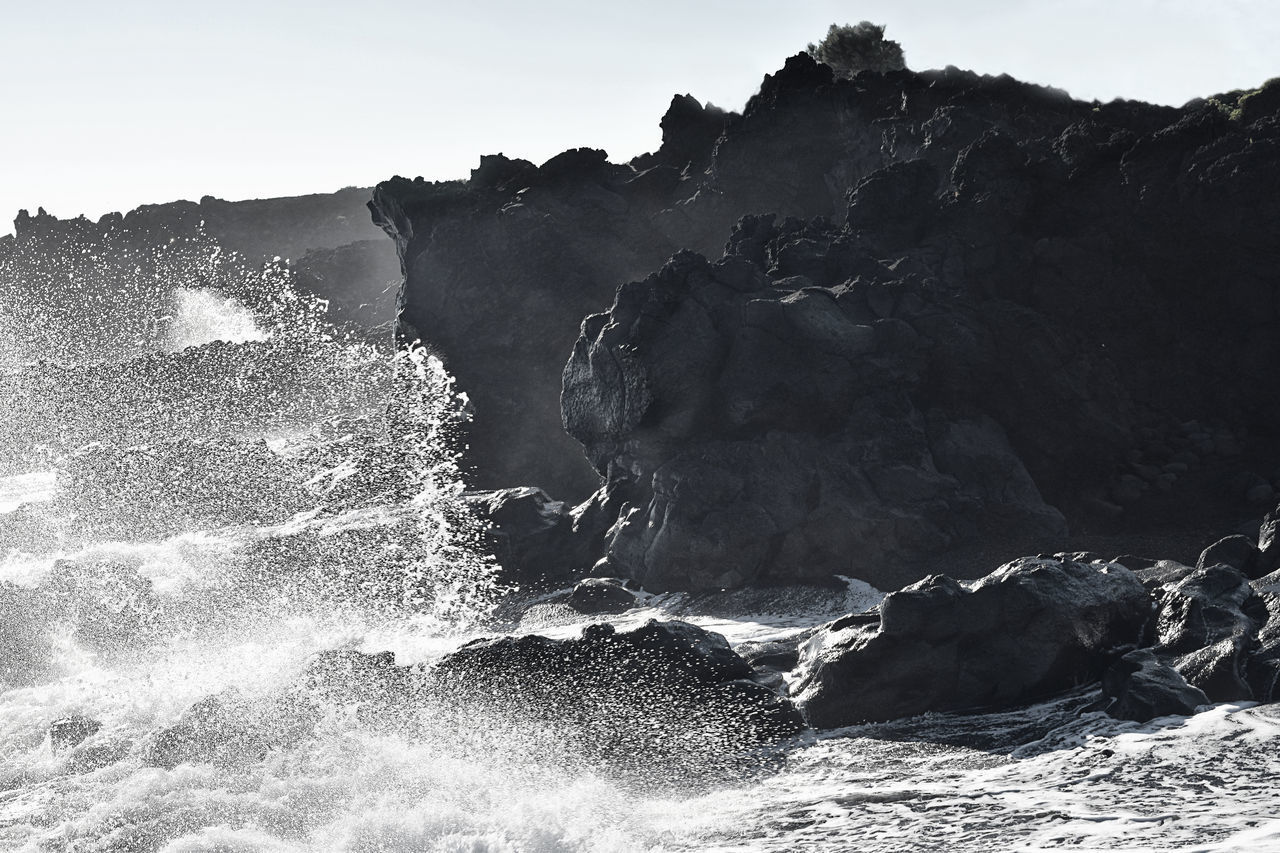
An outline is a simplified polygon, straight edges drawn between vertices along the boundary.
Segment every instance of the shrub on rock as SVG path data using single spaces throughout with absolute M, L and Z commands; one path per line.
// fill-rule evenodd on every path
M 807 51 L 814 59 L 831 67 L 840 77 L 852 78 L 864 70 L 882 72 L 906 68 L 902 47 L 897 42 L 883 38 L 885 26 L 863 21 L 855 25 L 831 25 L 825 38 L 818 44 L 808 44 Z

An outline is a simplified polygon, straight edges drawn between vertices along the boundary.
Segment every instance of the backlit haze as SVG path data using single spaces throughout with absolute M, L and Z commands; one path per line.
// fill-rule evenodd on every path
M 82 0 L 48 4 L 5 1 L 0 22 L 0 114 L 6 118 L 0 149 L 0 234 L 7 233 L 16 210 L 41 206 L 60 217 L 128 210 L 140 204 L 211 195 L 231 199 L 305 194 L 373 184 L 394 174 L 442 179 L 466 176 L 481 154 L 500 152 L 540 162 L 569 147 L 602 147 L 617 161 L 658 147 L 658 120 L 676 92 L 739 110 L 766 74 L 836 24 L 872 19 L 903 45 L 909 68 L 955 66 L 1057 86 L 1082 99 L 1132 98 L 1172 104 L 1234 88 L 1251 88 L 1279 73 L 1280 5 L 1272 0 L 1062 0 L 1058 2 L 879 0 L 779 4 L 762 0 L 722 0 L 609 3 L 563 0 L 500 2 L 225 0 L 210 4 Z

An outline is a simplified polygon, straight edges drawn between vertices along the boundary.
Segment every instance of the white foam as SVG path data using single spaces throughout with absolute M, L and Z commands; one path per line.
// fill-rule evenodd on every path
M 174 311 L 168 318 L 165 346 L 167 351 L 177 352 L 192 346 L 198 346 L 217 341 L 236 343 L 267 340 L 268 333 L 259 327 L 252 312 L 236 300 L 206 289 L 182 287 L 173 292 Z
M 56 487 L 56 473 L 51 471 L 38 471 L 0 477 L 0 514 L 11 512 L 24 504 L 51 501 Z

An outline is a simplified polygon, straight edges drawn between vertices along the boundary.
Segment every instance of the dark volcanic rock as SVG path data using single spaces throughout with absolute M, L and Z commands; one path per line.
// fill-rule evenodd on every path
M 752 668 L 731 650 L 724 638 L 684 622 L 650 623 L 632 631 L 617 634 L 610 625 L 590 625 L 579 639 L 555 640 L 533 635 L 474 640 L 442 658 L 433 669 L 395 665 L 394 654 L 335 650 L 317 654 L 290 684 L 262 695 L 249 696 L 233 689 L 207 697 L 187 709 L 174 723 L 150 735 L 140 750 L 145 763 L 170 768 L 183 763 L 245 764 L 314 738 L 318 724 L 337 713 L 367 728 L 412 737 L 426 724 L 439 737 L 456 737 L 481 750 L 510 747 L 501 741 L 550 737 L 556 754 L 578 762 L 603 763 L 654 779 L 678 780 L 702 771 L 757 767 L 767 757 L 758 751 L 802 730 L 804 723 L 789 701 L 755 679 Z
M 637 594 L 622 581 L 614 578 L 586 578 L 575 585 L 565 601 L 566 605 L 573 610 L 584 615 L 611 614 L 623 613 L 637 605 Z
M 1280 573 L 1275 573 L 1258 581 L 1256 586 L 1266 608 L 1266 620 L 1258 633 L 1255 646 L 1246 664 L 1246 677 L 1255 699 L 1260 702 L 1272 702 L 1280 700 Z
M 332 248 L 317 248 L 309 251 L 293 264 L 296 286 L 327 301 L 329 317 L 336 322 L 348 322 L 371 328 L 385 326 L 388 340 L 396 314 L 399 288 L 402 281 L 398 259 L 393 251 L 389 251 L 384 238 L 362 241 Z
M 1194 714 L 1198 706 L 1208 704 L 1209 700 L 1201 689 L 1190 686 L 1177 670 L 1164 663 L 1149 649 L 1130 651 L 1107 670 L 1103 678 L 1103 694 L 1113 701 L 1106 708 L 1107 713 L 1116 718 L 1144 722 L 1162 716 Z
M 876 570 L 898 578 L 921 558 L 958 544 L 1012 535 L 1059 536 L 1065 518 L 1077 527 L 1146 523 L 1154 497 L 1171 492 L 1185 501 L 1188 518 L 1211 496 L 1180 490 L 1188 453 L 1225 456 L 1238 435 L 1266 448 L 1279 420 L 1280 301 L 1269 224 L 1280 216 L 1280 123 L 1263 93 L 1232 99 L 1251 108 L 1230 111 L 1205 102 L 1177 109 L 1127 102 L 1077 103 L 1058 91 L 951 69 L 833 79 L 829 70 L 800 55 L 767 79 L 740 116 L 727 116 L 704 172 L 695 163 L 712 131 L 678 98 L 667 123 L 702 141 L 615 167 L 598 152 L 572 151 L 542 166 L 489 158 L 466 185 L 389 180 L 374 195 L 375 216 L 397 241 L 406 271 L 404 330 L 439 347 L 476 403 L 475 452 L 482 486 L 534 481 L 571 500 L 605 479 L 606 569 L 660 591 L 813 580 Z M 584 445 L 596 475 L 580 465 L 551 403 L 563 390 L 563 425 Z M 1227 436 L 1177 432 L 1192 422 L 1226 424 Z M 640 278 L 679 246 L 704 254 L 677 253 L 659 273 Z
M 472 486 L 482 489 L 500 488 L 515 483 L 538 483 L 555 495 L 578 500 L 596 490 L 597 479 L 559 423 L 559 376 L 582 317 L 599 309 L 619 283 L 644 273 L 677 248 L 632 206 L 653 209 L 629 183 L 635 174 L 630 167 L 609 164 L 600 153 L 578 151 L 558 156 L 538 169 L 500 168 L 491 162 L 467 184 L 431 184 L 398 178 L 380 185 L 374 193 L 374 217 L 397 241 L 407 281 L 401 293 L 400 330 L 406 340 L 421 339 L 439 353 L 475 406 L 476 416 L 469 435 Z M 482 181 L 504 178 L 496 187 Z
M 1266 572 L 1259 572 L 1261 560 L 1259 550 L 1253 541 L 1247 537 L 1236 534 L 1219 540 L 1204 550 L 1197 563 L 1197 568 L 1201 569 L 1218 564 L 1224 564 L 1236 569 L 1248 578 L 1259 577 Z
M 1280 569 L 1280 506 L 1265 514 L 1260 527 L 1257 547 L 1259 552 L 1257 570 L 1259 576 L 1270 574 Z
M 0 238 L 0 290 L 6 294 L 5 304 L 33 350 L 29 357 L 75 360 L 128 357 L 166 345 L 165 330 L 175 312 L 175 296 L 184 290 L 198 290 L 233 297 L 252 310 L 279 296 L 278 287 L 263 288 L 263 269 L 284 272 L 292 261 L 308 256 L 295 283 L 330 301 L 336 318 L 372 326 L 393 320 L 394 288 L 376 305 L 375 293 L 400 278 L 396 253 L 370 221 L 365 207 L 370 190 L 349 188 L 336 193 L 234 202 L 205 197 L 198 203 L 182 201 L 140 207 L 125 214 L 109 213 L 94 223 L 83 217 L 63 221 L 40 210 L 35 216 L 19 211 L 14 236 Z
M 534 588 L 561 585 L 591 567 L 602 530 L 591 529 L 596 516 L 587 506 L 575 513 L 537 487 L 520 487 L 487 492 L 469 493 L 465 500 L 489 525 L 487 539 L 507 581 Z
M 812 582 L 847 573 L 877 584 L 903 560 L 977 536 L 995 536 L 1016 531 L 1057 537 L 1066 531 L 1061 514 L 1045 504 L 998 423 L 978 412 L 918 408 L 912 394 L 922 385 L 928 347 L 902 319 L 876 319 L 855 310 L 870 289 L 852 283 L 835 292 L 806 286 L 769 285 L 764 271 L 737 255 L 712 263 L 686 252 L 673 258 L 661 272 L 620 289 L 610 314 L 588 318 L 564 375 L 562 402 L 566 427 L 582 444 L 622 506 L 606 547 L 606 567 L 649 588 L 706 590 L 762 582 Z
M 49 727 L 49 735 L 52 748 L 56 752 L 74 747 L 98 732 L 101 728 L 101 723 L 94 719 L 77 714 L 55 720 Z
M 1214 702 L 1253 699 L 1253 693 L 1246 678 L 1247 657 L 1254 650 L 1258 631 L 1267 620 L 1266 604 L 1239 570 L 1222 563 L 1198 570 L 1158 592 L 1159 608 L 1156 623 L 1156 652 L 1171 663 L 1189 684 L 1202 690 Z
M 553 724 L 571 752 L 653 775 L 673 760 L 685 772 L 740 761 L 748 751 L 799 732 L 804 724 L 789 702 L 753 679 L 753 669 L 719 636 L 683 622 L 650 622 L 634 630 L 618 633 L 608 624 L 590 625 L 578 639 L 556 640 L 531 635 L 473 641 L 442 659 L 432 674 L 433 691 L 478 714 L 514 713 L 523 725 Z
M 1044 698 L 1098 678 L 1117 655 L 1136 646 L 1151 612 L 1151 601 L 1134 574 L 1117 565 L 1024 558 L 1002 567 L 967 589 L 946 576 L 934 576 L 886 597 L 879 610 L 846 617 L 828 625 L 803 646 L 800 678 L 792 689 L 810 725 L 823 728 L 904 717 L 926 712 L 1006 708 Z

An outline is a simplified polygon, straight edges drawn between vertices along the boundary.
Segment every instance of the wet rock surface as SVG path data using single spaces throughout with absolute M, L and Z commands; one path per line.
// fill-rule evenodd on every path
M 1106 709 L 1107 713 L 1117 718 L 1143 722 L 1162 716 L 1194 714 L 1199 706 L 1209 704 L 1209 699 L 1202 690 L 1189 685 L 1178 670 L 1161 661 L 1151 650 L 1143 649 L 1129 652 L 1107 670 L 1102 680 L 1104 696 L 1111 700 Z
M 1097 679 L 1116 656 L 1137 646 L 1152 609 L 1151 600 L 1134 574 L 1117 565 L 1028 558 L 1006 565 L 967 588 L 944 576 L 935 576 L 887 596 L 878 609 L 845 617 L 826 626 L 804 645 L 793 694 L 811 725 L 822 728 L 887 720 L 931 711 L 998 710 L 1043 699 Z
M 1160 606 L 1155 625 L 1156 652 L 1171 662 L 1174 667 L 1191 685 L 1204 691 L 1212 702 L 1253 698 L 1245 676 L 1247 658 L 1254 648 L 1258 631 L 1266 620 L 1265 604 L 1243 574 L 1235 568 L 1222 563 L 1196 571 L 1175 583 L 1162 587 L 1157 594 Z

